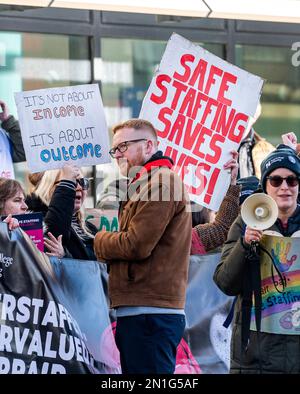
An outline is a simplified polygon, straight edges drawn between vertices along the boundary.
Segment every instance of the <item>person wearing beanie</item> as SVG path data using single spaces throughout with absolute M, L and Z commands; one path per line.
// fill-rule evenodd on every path
M 264 252 L 263 245 L 258 246 L 258 254 L 252 246 L 254 240 L 257 244 L 261 240 L 263 232 L 245 224 L 240 214 L 231 227 L 227 239 L 223 248 L 220 262 L 216 268 L 214 275 L 214 280 L 217 285 L 225 294 L 237 297 L 234 307 L 233 330 L 231 341 L 231 358 L 230 373 L 300 373 L 300 333 L 292 323 L 292 317 L 294 312 L 293 305 L 299 299 L 297 266 L 300 262 L 296 255 L 291 256 L 288 240 L 282 238 L 284 243 L 277 242 L 269 256 Z M 279 233 L 284 237 L 291 237 L 296 231 L 300 230 L 300 207 L 297 202 L 299 190 L 300 170 L 300 160 L 293 149 L 285 145 L 280 145 L 261 162 L 261 184 L 263 192 L 271 196 L 278 206 L 278 216 L 274 224 L 268 229 Z M 261 267 L 266 269 L 260 275 Z M 263 266 L 261 257 L 265 256 Z M 286 264 L 292 262 L 292 266 Z
M 296 154 L 295 150 L 288 146 L 283 144 L 279 144 L 275 150 L 265 158 L 261 164 L 261 185 L 264 192 L 266 192 L 266 184 L 268 177 L 275 169 L 280 168 L 285 168 L 290 170 L 300 179 L 300 162 L 299 158 Z

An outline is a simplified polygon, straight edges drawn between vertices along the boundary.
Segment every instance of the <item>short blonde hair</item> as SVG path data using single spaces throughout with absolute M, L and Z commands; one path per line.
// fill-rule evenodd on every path
M 156 141 L 157 139 L 157 133 L 152 123 L 146 120 L 134 118 L 118 124 L 112 129 L 113 134 L 116 134 L 116 132 L 122 129 L 127 128 L 132 128 L 135 130 L 142 130 L 144 129 L 150 131 Z

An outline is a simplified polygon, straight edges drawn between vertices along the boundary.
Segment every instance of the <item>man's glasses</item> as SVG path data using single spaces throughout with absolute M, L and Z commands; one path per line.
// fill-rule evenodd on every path
M 93 178 L 88 179 L 90 178 L 81 177 L 83 178 L 80 178 L 76 179 L 76 184 L 77 184 L 84 190 L 88 190 L 90 185 L 90 179 L 91 179 Z M 62 181 L 61 180 L 54 182 L 54 185 L 58 184 Z
M 141 139 L 137 139 L 125 141 L 121 143 L 117 146 L 116 147 L 109 150 L 109 153 L 112 158 L 115 158 L 117 149 L 120 153 L 124 153 L 128 148 L 128 144 L 130 143 L 134 143 L 142 141 L 147 141 L 147 139 L 143 138 Z
M 284 180 L 286 180 L 287 185 L 290 187 L 294 187 L 298 185 L 299 183 L 299 178 L 295 176 L 291 175 L 286 177 L 282 177 L 278 175 L 273 175 L 275 176 L 268 176 L 267 179 L 269 179 L 270 184 L 274 187 L 280 187 Z

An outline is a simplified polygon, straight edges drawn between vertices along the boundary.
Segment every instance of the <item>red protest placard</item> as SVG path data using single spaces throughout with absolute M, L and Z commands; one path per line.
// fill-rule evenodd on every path
M 153 78 L 143 103 L 140 118 L 148 120 L 155 126 L 159 140 L 159 147 L 165 155 L 170 156 L 175 163 L 175 170 L 183 180 L 192 200 L 214 210 L 218 210 L 230 183 L 230 176 L 223 168 L 224 163 L 230 159 L 230 151 L 238 148 L 243 136 L 249 131 L 259 100 L 263 83 L 262 79 L 239 68 L 225 61 L 178 35 L 173 33 L 169 41 L 158 70 Z

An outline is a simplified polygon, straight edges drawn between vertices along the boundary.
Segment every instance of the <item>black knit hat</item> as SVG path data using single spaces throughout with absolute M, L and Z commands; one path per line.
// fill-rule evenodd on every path
M 261 185 L 265 193 L 266 191 L 266 184 L 267 176 L 271 173 L 278 168 L 286 168 L 295 173 L 295 175 L 300 179 L 300 160 L 293 149 L 285 145 L 281 144 L 272 152 L 265 158 L 261 164 Z
M 250 177 L 246 177 L 238 179 L 237 182 L 238 185 L 241 185 L 242 188 L 240 193 L 239 204 L 240 206 L 244 201 L 245 199 L 258 189 L 259 185 L 259 179 L 255 176 L 248 176 Z

